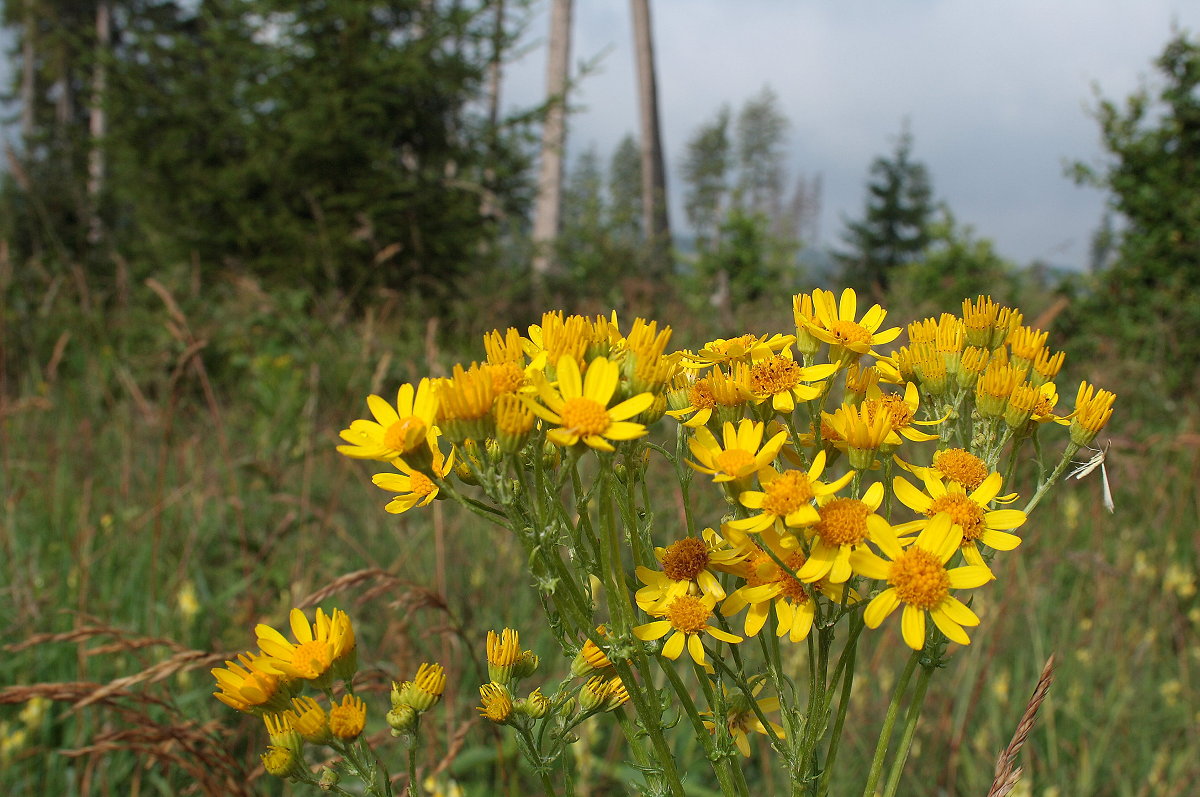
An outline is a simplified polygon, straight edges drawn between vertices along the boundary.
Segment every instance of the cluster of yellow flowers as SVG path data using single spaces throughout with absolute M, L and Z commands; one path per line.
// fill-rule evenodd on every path
M 357 669 L 357 643 L 352 623 L 346 613 L 336 609 L 329 615 L 319 608 L 312 624 L 300 609 L 292 609 L 289 620 L 294 642 L 270 625 L 258 624 L 255 629 L 259 651 L 239 654 L 236 661 L 226 661 L 226 667 L 211 670 L 217 682 L 215 697 L 234 709 L 263 718 L 270 744 L 261 759 L 267 772 L 277 777 L 316 782 L 304 761 L 303 744 L 328 745 L 346 754 L 346 745 L 361 736 L 366 722 L 366 702 L 353 694 L 351 681 Z M 440 665 L 423 665 L 414 684 L 393 685 L 393 712 L 388 715 L 389 723 L 401 705 L 415 714 L 431 707 L 441 696 L 446 680 Z M 324 694 L 330 704 L 327 711 L 316 698 L 301 694 L 306 685 Z M 338 701 L 331 690 L 336 681 L 343 681 L 347 691 Z M 326 771 L 325 779 L 336 778 L 334 771 Z
M 545 444 L 563 447 L 576 456 L 588 448 L 604 453 L 642 437 L 666 414 L 679 421 L 691 456 L 687 464 L 722 487 L 732 510 L 719 526 L 655 550 L 660 569 L 639 565 L 636 603 L 652 620 L 632 630 L 643 641 L 667 637 L 661 653 L 675 659 L 686 649 L 693 661 L 706 666 L 705 638 L 736 644 L 743 638 L 712 623 L 746 610 L 743 634 L 757 636 L 774 610 L 776 635 L 798 642 L 807 636 L 820 612 L 841 616 L 862 598 L 857 589 L 869 583 L 875 591 L 862 617 L 872 629 L 902 606 L 901 632 L 907 645 L 921 650 L 931 637 L 926 618 L 948 639 L 963 645 L 980 618 L 954 594 L 992 581 L 991 558 L 1021 543 L 1011 531 L 1026 523 L 1024 511 L 997 507 L 1017 500 L 998 469 L 1002 450 L 1010 441 L 1012 453 L 1044 423 L 1070 424 L 1069 456 L 1092 441 L 1111 416 L 1114 394 L 1081 383 L 1073 413 L 1056 415 L 1058 373 L 1065 356 L 1046 347 L 1047 333 L 1023 325 L 1022 314 L 984 297 L 964 301 L 961 316 L 944 314 L 908 325 L 908 344 L 888 353 L 878 350 L 900 336 L 900 328 L 881 329 L 887 312 L 875 304 L 859 317 L 856 295 L 847 288 L 840 297 L 820 289 L 793 297 L 795 334 L 749 335 L 712 341 L 699 350 L 667 352 L 671 329 L 639 319 L 622 335 L 616 318 L 547 315 L 524 336 L 514 329 L 485 336 L 486 362 L 453 368 L 453 376 L 400 387 L 395 407 L 376 395 L 367 400 L 375 420 L 358 420 L 341 432 L 346 456 L 391 462 L 400 472 L 375 475 L 375 484 L 397 494 L 386 509 L 398 513 L 430 502 L 456 478 L 473 485 L 522 456 L 546 456 Z M 929 465 L 899 457 L 908 442 L 939 441 Z M 913 511 L 917 519 L 894 524 L 879 510 L 894 499 Z M 837 478 L 826 478 L 827 468 L 844 456 L 849 468 Z M 890 474 L 893 465 L 913 475 L 920 485 Z

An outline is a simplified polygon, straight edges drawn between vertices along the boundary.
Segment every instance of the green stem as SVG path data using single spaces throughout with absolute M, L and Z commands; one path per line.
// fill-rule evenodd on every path
M 827 793 L 840 745 L 841 737 L 849 706 L 855 672 L 854 668 L 858 641 L 865 624 L 859 616 L 852 621 L 851 631 L 844 650 L 835 672 L 830 694 L 841 678 L 841 692 L 829 747 L 824 764 L 824 770 L 817 787 L 817 794 L 822 797 Z
M 895 797 L 899 784 L 910 749 L 918 720 L 922 710 L 924 698 L 934 667 L 924 664 L 915 689 L 907 714 L 898 752 L 892 766 L 884 793 L 884 797 Z
M 1067 468 L 1081 446 L 1073 441 L 1068 443 L 1061 460 L 1049 477 L 1040 486 L 1023 511 L 1028 515 L 1038 504 L 1051 487 L 1055 485 L 1060 476 Z
M 904 693 L 922 654 L 922 651 L 914 651 L 896 684 L 877 743 L 863 797 L 874 797 L 876 788 L 881 777 L 890 739 Z

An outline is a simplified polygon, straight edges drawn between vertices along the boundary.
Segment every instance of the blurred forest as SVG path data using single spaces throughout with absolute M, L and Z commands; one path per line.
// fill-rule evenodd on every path
M 0 685 L 58 684 L 39 693 L 64 709 L 27 718 L 28 693 L 0 692 L 0 784 L 12 793 L 113 794 L 222 792 L 177 759 L 199 755 L 217 783 L 244 782 L 260 727 L 245 723 L 230 743 L 202 661 L 132 685 L 85 711 L 64 711 L 85 695 L 63 685 L 107 683 L 185 650 L 233 650 L 257 618 L 282 612 L 344 573 L 369 573 L 337 589 L 392 588 L 402 618 L 377 621 L 394 642 L 371 654 L 400 668 L 424 652 L 445 653 L 469 621 L 503 623 L 475 552 L 484 538 L 436 514 L 438 546 L 401 540 L 349 463 L 329 464 L 338 425 L 358 411 L 363 397 L 425 372 L 443 373 L 489 329 L 533 324 L 545 309 L 655 317 L 676 327 L 677 344 L 788 328 L 793 292 L 849 285 L 889 308 L 900 324 L 982 293 L 1019 307 L 1078 363 L 1089 363 L 1121 400 L 1114 448 L 1129 457 L 1127 504 L 1143 489 L 1173 503 L 1142 523 L 1172 528 L 1160 553 L 1194 575 L 1196 451 L 1200 353 L 1200 39 L 1180 30 L 1165 45 L 1143 90 L 1125 98 L 1093 98 L 1105 159 L 1071 164 L 1069 176 L 1106 194 L 1110 213 L 1098 220 L 1088 271 L 1063 272 L 1039 263 L 1014 263 L 940 199 L 913 132 L 899 125 L 891 149 L 864 166 L 864 205 L 831 248 L 815 244 L 823 188 L 819 171 L 789 175 L 784 155 L 790 129 L 773 87 L 749 87 L 741 105 L 717 107 L 680 152 L 663 153 L 658 131 L 650 15 L 638 23 L 641 126 L 612 152 L 576 151 L 567 133 L 573 85 L 560 73 L 539 106 L 502 114 L 502 73 L 528 39 L 529 3 L 510 0 L 11 0 L 2 7 L 13 66 L 0 193 L 0 494 L 5 502 L 0 603 L 8 644 Z M 1047 752 L 1033 767 L 1046 781 L 1066 784 L 1085 768 L 1092 794 L 1181 793 L 1148 785 L 1190 783 L 1195 767 L 1162 764 L 1158 745 L 1112 753 L 1126 740 L 1108 738 L 1076 767 Z M 950 774 L 925 761 L 933 793 L 982 793 L 1012 724 L 998 718 L 975 775 Z M 1165 680 L 1195 641 L 1193 590 L 1160 590 L 1176 623 L 1171 649 L 1145 666 Z M 498 741 L 488 736 L 453 773 L 464 782 L 487 783 L 498 767 L 510 793 L 523 793 Z M 1193 715 L 1173 704 L 1143 719 L 1179 740 Z M 664 164 L 678 166 L 681 218 L 671 230 Z M 1120 767 L 1138 769 L 1149 792 L 1118 789 Z M 1077 697 L 1082 707 L 1105 703 L 1099 675 Z M 553 0 L 567 27 L 548 31 L 551 49 L 570 27 L 570 0 Z M 1145 476 L 1167 453 L 1177 483 Z M 622 778 L 615 765 L 591 776 L 600 785 Z M 125 733 L 157 723 L 162 736 Z M 400 531 L 416 536 L 419 521 L 404 519 Z M 976 696 L 968 672 L 960 696 Z

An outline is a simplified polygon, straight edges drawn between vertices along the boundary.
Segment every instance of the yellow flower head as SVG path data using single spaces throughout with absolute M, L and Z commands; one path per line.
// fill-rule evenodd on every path
M 692 537 L 681 538 L 665 548 L 656 548 L 655 555 L 662 565 L 662 571 L 657 571 L 641 566 L 636 568 L 635 573 L 645 586 L 637 591 L 635 598 L 639 606 L 646 611 L 669 602 L 679 595 L 688 594 L 712 595 L 717 601 L 725 598 L 725 591 L 712 571 L 733 572 L 746 555 L 744 549 L 732 547 L 711 529 L 704 529 L 703 539 Z
M 812 294 L 801 294 L 793 296 L 793 314 L 796 331 L 796 349 L 803 355 L 811 357 L 818 353 L 823 341 L 811 333 L 810 328 L 821 324 L 815 313 Z
M 217 699 L 236 710 L 257 715 L 286 710 L 289 695 L 286 681 L 278 672 L 268 666 L 266 656 L 247 652 L 237 655 L 238 662 L 226 661 L 226 668 L 215 668 L 211 670 L 220 691 L 213 693 Z
M 391 694 L 391 702 L 393 710 L 405 705 L 412 707 L 418 713 L 427 711 L 439 701 L 445 689 L 447 678 L 443 667 L 436 663 L 421 663 L 413 681 L 393 682 Z
M 778 520 L 791 528 L 803 528 L 818 523 L 820 517 L 812 501 L 818 497 L 835 493 L 849 483 L 855 472 L 851 471 L 832 483 L 821 483 L 819 479 L 825 467 L 826 457 L 824 451 L 819 451 L 808 471 L 790 470 L 780 473 L 768 468 L 760 472 L 763 491 L 746 491 L 740 494 L 738 499 L 742 506 L 752 510 L 760 510 L 759 514 L 748 518 L 731 521 L 724 528 L 743 534 L 760 532 L 770 527 Z
M 493 427 L 491 410 L 496 396 L 495 382 L 490 368 L 473 363 L 465 371 L 461 364 L 455 364 L 450 379 L 438 379 L 435 384 L 438 408 L 438 424 L 441 431 L 452 443 L 459 444 L 468 439 L 483 440 L 493 435 Z
M 982 544 L 999 551 L 1014 550 L 1022 540 L 1005 530 L 1018 528 L 1026 522 L 1026 516 L 1023 511 L 1012 509 L 989 510 L 989 505 L 998 497 L 1002 484 L 1002 476 L 994 471 L 975 489 L 968 493 L 961 484 L 954 482 L 944 483 L 927 473 L 925 481 L 926 492 L 922 492 L 902 477 L 897 477 L 893 483 L 894 494 L 905 505 L 928 518 L 935 519 L 940 515 L 949 516 L 959 533 L 964 557 L 969 564 L 983 566 L 984 561 L 977 545 Z M 895 533 L 901 535 L 926 527 L 932 520 L 921 519 L 895 527 Z
M 521 656 L 521 651 L 518 632 L 513 629 L 505 627 L 499 635 L 493 631 L 488 631 L 486 645 L 489 677 L 492 682 L 507 686 L 513 679 L 513 669 Z
M 892 427 L 890 414 L 886 412 L 873 412 L 866 404 L 857 406 L 844 404 L 832 414 L 822 413 L 822 434 L 825 440 L 833 443 L 838 449 L 848 449 L 851 466 L 857 469 L 867 469 L 874 463 L 877 451 L 886 444 L 893 446 L 899 445 L 901 440 Z
M 876 387 L 868 391 L 864 405 L 868 414 L 873 415 L 880 413 L 886 414 L 891 430 L 907 440 L 917 442 L 938 439 L 937 435 L 921 432 L 913 426 L 932 426 L 942 423 L 947 416 L 929 421 L 920 421 L 915 419 L 919 406 L 919 392 L 915 383 L 908 382 L 903 395 L 892 393 L 884 393 Z
M 422 463 L 428 454 L 431 443 L 429 439 L 434 428 L 438 407 L 434 387 L 429 379 L 422 379 L 415 389 L 410 383 L 399 387 L 395 408 L 380 396 L 372 395 L 366 400 L 375 420 L 357 420 L 339 434 L 349 445 L 338 445 L 338 451 L 351 458 L 390 461 L 398 457 L 407 457 L 415 463 Z
M 321 688 L 327 687 L 334 677 L 349 678 L 356 670 L 356 642 L 353 628 L 347 615 L 336 608 L 332 615 L 326 615 L 321 608 L 317 610 L 315 623 L 310 625 L 301 609 L 293 609 L 289 616 L 291 629 L 297 642 L 290 642 L 277 630 L 264 624 L 256 625 L 257 643 L 267 657 L 263 665 L 286 677 L 312 681 Z
M 824 380 L 838 370 L 836 362 L 804 367 L 795 361 L 789 346 L 779 354 L 770 353 L 754 360 L 748 371 L 749 388 L 756 401 L 761 402 L 769 400 L 774 411 L 786 415 L 794 411 L 797 401 L 804 402 L 818 398 L 824 390 Z
M 830 359 L 847 363 L 856 360 L 875 346 L 892 342 L 900 333 L 900 327 L 894 327 L 880 332 L 879 328 L 886 317 L 886 311 L 877 304 L 870 307 L 861 319 L 856 320 L 857 310 L 857 299 L 853 289 L 847 287 L 841 294 L 840 301 L 835 301 L 834 293 L 819 289 L 813 290 L 813 304 L 818 324 L 809 324 L 808 331 L 815 337 L 830 344 Z
M 1058 374 L 1065 360 L 1065 353 L 1061 351 L 1053 353 L 1047 348 L 1043 348 L 1032 361 L 1032 372 L 1029 377 L 1031 382 L 1039 386 L 1053 380 Z
M 725 723 L 740 753 L 747 758 L 751 753 L 748 734 L 752 732 L 768 735 L 768 729 L 758 717 L 780 710 L 779 698 L 756 699 L 765 684 L 765 679 L 759 677 L 750 679 L 753 683 L 752 692 L 749 696 L 740 690 L 731 692 L 722 684 L 727 707 Z M 787 738 L 783 727 L 768 720 L 771 731 L 777 739 Z M 711 731 L 715 731 L 715 722 L 710 719 L 704 719 L 703 723 Z M 711 717 L 711 712 L 701 712 L 702 716 L 706 715 Z M 752 700 L 757 706 L 757 712 L 751 704 Z
M 617 390 L 619 381 L 619 366 L 600 356 L 590 363 L 585 376 L 581 376 L 577 363 L 572 357 L 564 356 L 558 361 L 558 387 L 554 388 L 544 380 L 539 385 L 539 393 L 544 404 L 529 403 L 532 411 L 557 427 L 547 432 L 547 438 L 558 445 L 571 446 L 581 442 L 594 449 L 611 452 L 615 449 L 609 441 L 625 441 L 643 436 L 648 433 L 645 426 L 627 421 L 655 403 L 653 394 L 641 393 L 610 408 L 609 404 Z
M 402 459 L 395 459 L 392 463 L 401 473 L 380 473 L 373 476 L 372 481 L 377 487 L 397 494 L 385 506 L 386 511 L 393 514 L 401 514 L 417 506 L 426 506 L 438 497 L 439 488 L 431 477 L 411 466 Z M 433 456 L 432 463 L 432 473 L 443 480 L 453 469 L 455 457 L 453 451 L 448 458 L 442 454 L 434 436 L 431 442 Z
M 328 717 L 329 727 L 332 735 L 344 741 L 349 741 L 358 737 L 362 732 L 365 726 L 366 710 L 366 704 L 361 698 L 347 694 L 343 696 L 341 703 L 336 703 L 331 706 Z
M 265 754 L 261 754 L 261 758 L 265 771 L 274 776 L 285 779 L 296 777 L 306 774 L 302 757 L 295 751 L 287 747 L 275 746 L 270 746 Z
M 979 625 L 979 617 L 949 592 L 953 589 L 966 589 L 981 586 L 992 578 L 986 567 L 968 566 L 947 569 L 946 565 L 961 543 L 961 532 L 948 515 L 939 514 L 930 521 L 911 546 L 903 547 L 895 535 L 883 530 L 874 540 L 887 560 L 864 547 L 851 554 L 854 570 L 868 578 L 887 581 L 888 587 L 868 603 L 863 617 L 868 628 L 876 628 L 899 607 L 903 606 L 901 628 L 904 641 L 912 649 L 921 650 L 926 644 L 926 615 L 950 641 L 965 645 L 971 641 L 962 627 Z
M 852 552 L 874 538 L 889 523 L 876 513 L 884 496 L 883 484 L 875 482 L 866 492 L 861 499 L 826 497 L 819 507 L 820 520 L 813 526 L 813 540 L 807 560 L 797 574 L 802 581 L 809 583 L 824 579 L 833 584 L 846 583 L 852 574 L 850 559 Z
M 540 358 L 550 366 L 556 367 L 563 357 L 570 356 L 579 365 L 583 360 L 591 335 L 590 323 L 588 319 L 578 315 L 564 316 L 561 311 L 544 312 L 541 325 L 533 325 L 529 326 L 530 356 L 536 360 Z
M 962 318 L 964 326 L 966 341 L 968 345 L 989 350 L 995 347 L 992 345 L 993 333 L 1001 306 L 994 303 L 990 296 L 979 295 L 975 300 L 964 299 L 962 305 Z
M 671 635 L 662 648 L 662 655 L 674 660 L 679 658 L 685 647 L 693 661 L 701 665 L 706 664 L 702 635 L 707 634 L 721 641 L 732 643 L 742 642 L 742 638 L 724 631 L 709 624 L 716 601 L 710 594 L 698 597 L 684 594 L 677 597 L 664 606 L 656 607 L 649 613 L 653 616 L 664 618 L 632 628 L 634 635 L 645 642 Z
M 292 749 L 298 753 L 302 750 L 304 741 L 301 734 L 293 727 L 291 712 L 285 712 L 277 714 L 264 714 L 263 719 L 268 735 L 270 745 Z
M 730 421 L 724 424 L 722 430 L 722 440 L 720 444 L 708 428 L 700 427 L 689 441 L 689 448 L 697 461 L 687 461 L 688 465 L 697 471 L 713 476 L 714 483 L 733 482 L 745 487 L 748 479 L 774 461 L 787 439 L 787 430 L 780 431 L 763 445 L 765 424 L 744 418 L 736 427 Z
M 1116 397 L 1114 393 L 1103 389 L 1097 390 L 1083 380 L 1078 391 L 1070 427 L 1071 441 L 1081 446 L 1090 445 L 1096 435 L 1108 422 L 1112 415 L 1112 407 Z
M 686 368 L 697 369 L 740 363 L 748 363 L 754 358 L 763 358 L 780 351 L 793 342 L 794 337 L 777 334 L 759 336 L 745 334 L 731 339 L 719 339 L 709 342 L 698 352 L 694 353 L 687 351 L 682 352 L 681 365 Z
M 316 744 L 325 744 L 332 738 L 329 727 L 328 715 L 322 707 L 311 697 L 297 697 L 292 700 L 293 708 L 286 712 L 293 728 L 308 742 Z
M 511 716 L 513 711 L 512 697 L 504 686 L 492 683 L 481 685 L 479 689 L 482 705 L 477 708 L 481 715 L 493 722 L 499 724 L 505 724 Z
M 590 639 L 586 639 L 572 663 L 571 674 L 578 677 L 594 672 L 608 670 L 613 666 L 611 661 L 603 650 Z M 602 625 L 596 628 L 597 635 L 603 638 L 607 636 L 607 629 Z

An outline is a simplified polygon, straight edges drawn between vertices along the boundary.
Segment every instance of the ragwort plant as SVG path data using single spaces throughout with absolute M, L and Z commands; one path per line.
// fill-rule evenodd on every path
M 536 653 L 522 649 L 513 627 L 487 633 L 488 682 L 479 686 L 481 717 L 509 729 L 547 794 L 572 791 L 569 747 L 582 720 L 603 713 L 619 724 L 646 794 L 684 796 L 684 771 L 665 733 L 676 721 L 690 724 L 723 795 L 748 795 L 742 761 L 752 753 L 751 737 L 765 738 L 795 795 L 822 795 L 829 791 L 858 668 L 855 657 L 865 633 L 894 624 L 910 652 L 882 721 L 862 794 L 896 795 L 930 678 L 982 620 L 971 608 L 973 593 L 993 583 L 992 561 L 1017 549 L 1029 515 L 1111 417 L 1114 394 L 1082 383 L 1072 412 L 1059 414 L 1055 380 L 1065 356 L 1046 347 L 1047 333 L 1023 325 L 1021 313 L 984 297 L 963 301 L 962 311 L 909 324 L 907 345 L 886 351 L 902 330 L 882 327 L 887 313 L 876 304 L 859 317 L 855 293 L 818 291 L 793 297 L 795 332 L 714 340 L 699 350 L 668 351 L 671 329 L 639 318 L 623 333 L 616 318 L 545 314 L 540 325 L 486 334 L 484 362 L 455 366 L 451 377 L 400 386 L 395 405 L 374 394 L 367 399 L 373 419 L 353 421 L 341 434 L 343 455 L 391 464 L 373 483 L 393 494 L 387 512 L 408 513 L 437 500 L 453 500 L 520 540 L 550 629 L 571 665 L 558 685 L 520 686 L 540 669 Z M 352 692 L 354 637 L 345 614 L 319 612 L 313 625 L 297 610 L 291 618 L 295 644 L 267 626 L 258 626 L 259 649 L 215 672 L 224 703 L 263 716 L 271 741 L 263 762 L 270 773 L 342 793 L 340 777 L 357 776 L 371 795 L 391 794 L 388 770 L 361 737 L 365 708 Z M 412 682 L 394 685 L 388 723 L 407 745 L 410 789 L 415 792 L 420 716 L 433 707 L 446 685 L 440 666 L 426 665 Z M 684 531 L 671 540 L 649 501 L 656 458 L 668 464 L 680 491 Z M 318 774 L 304 763 L 304 743 L 331 745 L 343 758 Z M 695 516 L 693 490 L 712 490 L 726 501 L 725 516 Z M 1038 466 L 1031 484 L 1016 486 L 1019 460 L 1033 456 Z M 674 445 L 662 445 L 649 432 L 659 424 L 674 429 Z M 326 694 L 330 708 L 298 693 L 305 684 Z M 330 687 L 334 678 L 344 680 L 348 694 L 338 704 Z

